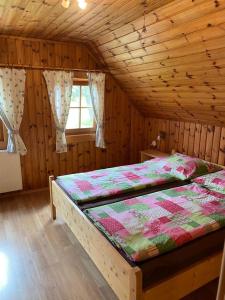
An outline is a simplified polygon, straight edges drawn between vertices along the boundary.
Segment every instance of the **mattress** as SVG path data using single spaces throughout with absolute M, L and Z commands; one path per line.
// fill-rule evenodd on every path
M 221 228 L 225 227 L 225 195 L 211 191 L 196 184 L 196 183 L 178 187 L 121 201 L 117 203 L 109 204 L 85 210 L 84 212 L 96 226 L 129 261 L 136 263 L 141 263 L 147 260 L 169 252 Z
M 176 178 L 169 174 L 158 174 L 150 162 L 146 162 L 142 163 L 98 170 L 82 173 L 66 175 L 57 177 L 56 182 L 61 187 L 74 203 L 79 205 L 90 202 L 96 202 L 103 198 L 108 200 L 118 198 L 122 195 L 129 195 L 130 193 L 139 194 L 139 192 L 145 190 L 145 193 L 149 187 L 150 188 L 163 185 L 169 183 L 178 181 Z

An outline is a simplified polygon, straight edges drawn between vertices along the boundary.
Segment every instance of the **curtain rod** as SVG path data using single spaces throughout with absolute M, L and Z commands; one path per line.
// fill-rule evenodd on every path
M 4 64 L 0 64 L 0 67 L 7 68 L 17 68 L 39 70 L 61 70 L 66 71 L 83 72 L 98 72 L 109 73 L 109 71 L 108 70 L 100 69 L 84 69 L 74 68 L 52 67 L 39 66 L 21 65 L 14 65 L 12 64 L 8 65 Z

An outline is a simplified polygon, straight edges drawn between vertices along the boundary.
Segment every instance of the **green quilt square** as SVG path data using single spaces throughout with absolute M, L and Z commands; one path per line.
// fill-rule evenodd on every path
M 160 253 L 164 253 L 165 252 L 173 249 L 176 248 L 176 245 L 174 240 L 168 235 L 164 234 L 161 234 L 155 237 L 150 239 L 151 243 L 153 243 L 158 249 Z
M 126 240 L 126 242 L 127 246 L 131 248 L 135 252 L 146 249 L 151 245 L 154 246 L 154 245 L 150 239 L 146 238 L 140 234 L 136 234 L 136 235 L 129 236 Z
M 216 221 L 221 227 L 225 226 L 225 216 L 224 215 L 216 214 L 217 213 L 213 214 L 209 217 L 212 217 L 210 218 Z
M 116 212 L 119 213 L 126 211 L 130 209 L 130 207 L 126 205 L 122 202 L 117 202 L 119 203 L 115 203 L 109 206 Z
M 105 212 L 100 212 L 98 215 L 101 219 L 109 217 L 109 215 Z

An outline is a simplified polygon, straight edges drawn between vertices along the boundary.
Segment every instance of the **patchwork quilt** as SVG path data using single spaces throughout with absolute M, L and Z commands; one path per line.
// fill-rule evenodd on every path
M 221 170 L 221 167 L 198 158 L 188 156 L 183 154 L 178 153 L 175 153 L 175 154 L 167 157 L 154 159 L 147 162 L 145 162 L 151 164 L 151 167 L 155 169 L 158 173 L 168 173 L 172 176 L 176 177 L 178 179 L 182 180 L 189 179 L 203 175 Z
M 142 261 L 169 251 L 206 234 L 225 226 L 225 195 L 204 188 L 195 183 L 174 188 L 134 198 L 111 204 L 89 209 L 85 211 L 86 214 L 105 235 L 132 260 L 137 262 Z
M 117 196 L 124 193 L 142 189 L 167 183 L 178 180 L 168 173 L 163 174 L 159 174 L 152 163 L 143 163 L 104 169 L 88 172 L 57 177 L 57 182 L 71 198 L 75 202 L 88 202 L 97 199 L 101 199 L 110 196 Z
M 221 171 L 195 178 L 193 181 L 211 190 L 212 190 L 225 194 L 225 170 L 221 170 Z

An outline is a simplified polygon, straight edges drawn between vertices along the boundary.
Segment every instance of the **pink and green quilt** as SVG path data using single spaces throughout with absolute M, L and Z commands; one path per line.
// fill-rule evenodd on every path
M 182 180 L 190 179 L 196 177 L 209 173 L 215 172 L 221 170 L 221 167 L 198 158 L 178 153 L 175 153 L 175 154 L 167 157 L 154 159 L 146 162 L 147 163 L 151 164 L 151 168 L 153 168 L 159 173 L 166 173 L 177 178 L 177 179 Z
M 129 192 L 143 189 L 148 187 L 160 185 L 178 180 L 175 177 L 168 173 L 158 173 L 153 164 L 147 162 L 143 163 L 104 169 L 88 172 L 57 177 L 57 183 L 63 188 L 73 201 L 78 202 L 88 202 L 97 199 L 101 199 L 110 196 L 117 196 Z
M 225 170 L 222 170 L 211 174 L 209 174 L 199 177 L 195 178 L 193 181 L 211 190 L 225 194 Z
M 115 203 L 89 209 L 85 211 L 88 216 L 105 235 L 133 261 L 139 262 L 172 250 L 208 233 L 225 226 L 225 195 L 204 188 L 195 183 L 166 190 L 130 199 Z

